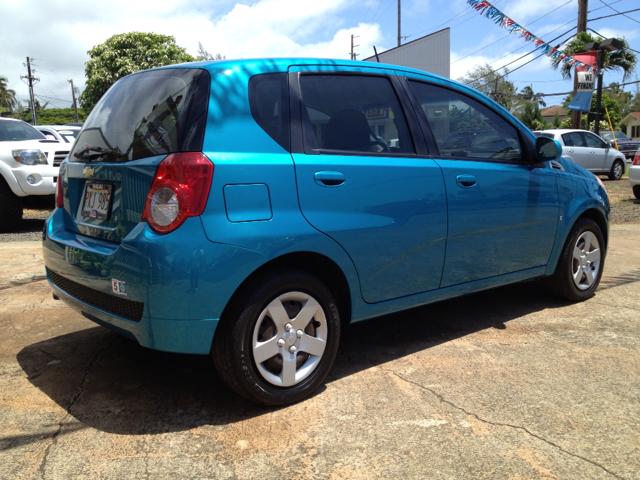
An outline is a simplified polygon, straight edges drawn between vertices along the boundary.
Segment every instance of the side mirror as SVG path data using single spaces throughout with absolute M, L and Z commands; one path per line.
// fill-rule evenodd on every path
M 560 143 L 556 140 L 551 138 L 545 137 L 537 137 L 535 145 L 535 156 L 538 161 L 545 162 L 557 159 L 562 155 L 562 147 Z

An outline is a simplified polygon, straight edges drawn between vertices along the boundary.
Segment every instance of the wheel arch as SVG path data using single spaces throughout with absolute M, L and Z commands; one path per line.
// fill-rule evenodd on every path
M 605 245 L 604 246 L 605 256 L 607 250 L 609 234 L 608 224 L 604 214 L 600 209 L 593 206 L 590 206 L 580 213 L 575 215 L 563 228 L 564 232 L 561 237 L 557 237 L 557 243 L 550 259 L 547 265 L 545 276 L 550 276 L 554 274 L 559 260 L 560 254 L 574 225 L 582 219 L 584 218 L 588 218 L 594 221 L 599 227 L 602 233 Z
M 352 294 L 345 274 L 335 261 L 321 253 L 306 251 L 288 253 L 273 259 L 262 265 L 251 274 L 240 284 L 227 303 L 221 315 L 221 320 L 225 318 L 229 311 L 237 306 L 241 298 L 245 296 L 246 292 L 253 288 L 260 278 L 278 269 L 289 268 L 305 272 L 316 277 L 329 289 L 337 304 L 340 316 L 340 320 L 343 325 L 350 323 L 352 309 L 351 304 Z

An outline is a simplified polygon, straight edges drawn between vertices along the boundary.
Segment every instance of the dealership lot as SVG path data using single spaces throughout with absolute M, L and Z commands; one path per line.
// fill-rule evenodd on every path
M 149 351 L 94 324 L 52 298 L 44 274 L 39 242 L 0 242 L 0 479 L 125 478 L 449 478 L 640 478 L 640 295 L 640 252 L 637 247 L 640 224 L 613 225 L 603 281 L 594 299 L 578 305 L 552 299 L 537 283 L 527 283 L 478 294 L 346 327 L 336 363 L 324 387 L 306 401 L 280 409 L 254 406 L 229 391 L 215 373 L 210 358 Z

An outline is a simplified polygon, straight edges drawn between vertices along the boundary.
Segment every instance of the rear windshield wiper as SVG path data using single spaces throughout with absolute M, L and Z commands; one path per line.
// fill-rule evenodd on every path
M 107 148 L 91 146 L 87 146 L 78 152 L 74 153 L 74 157 L 83 160 L 93 161 L 107 154 L 116 156 L 117 157 L 128 157 L 128 155 L 121 152 L 117 150 Z M 94 154 L 89 154 L 89 152 L 99 152 Z

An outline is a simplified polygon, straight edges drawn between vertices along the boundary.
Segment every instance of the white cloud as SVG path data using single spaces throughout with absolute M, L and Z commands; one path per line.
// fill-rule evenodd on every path
M 8 77 L 10 87 L 17 91 L 20 101 L 27 98 L 28 90 L 19 77 L 27 73 L 23 65 L 27 56 L 35 58 L 36 74 L 41 79 L 34 89 L 42 104 L 48 98 L 54 106 L 67 107 L 72 103 L 68 78 L 81 88 L 84 84 L 84 65 L 88 58 L 87 51 L 115 34 L 133 31 L 146 31 L 175 36 L 177 44 L 195 56 L 200 41 L 211 54 L 219 53 L 229 58 L 301 56 L 348 58 L 351 34 L 360 35 L 358 53 L 373 52 L 372 45 L 379 44 L 382 35 L 378 24 L 346 24 L 340 14 L 353 4 L 353 0 L 302 1 L 298 0 L 260 0 L 245 4 L 230 0 L 212 2 L 203 0 L 113 0 L 109 2 L 88 2 L 81 0 L 53 0 L 46 2 L 31 0 L 0 0 L 0 9 L 3 13 L 3 24 L 16 27 L 0 29 L 0 74 Z M 19 25 L 35 26 L 27 29 Z

